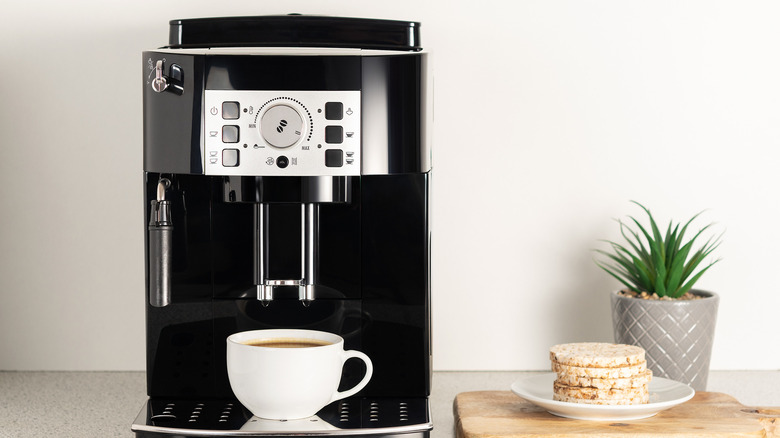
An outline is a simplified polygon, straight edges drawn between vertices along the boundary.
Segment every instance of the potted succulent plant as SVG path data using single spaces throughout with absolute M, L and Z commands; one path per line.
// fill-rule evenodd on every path
M 685 237 L 690 225 L 701 213 L 697 214 L 683 225 L 670 223 L 663 235 L 650 211 L 639 203 L 631 201 L 644 210 L 649 220 L 649 227 L 642 226 L 638 220 L 631 216 L 628 221 L 618 220 L 621 234 L 625 240 L 624 244 L 608 241 L 611 251 L 596 249 L 600 259 L 595 260 L 598 266 L 622 283 L 626 289 L 611 293 L 612 314 L 615 342 L 641 346 L 646 350 L 648 365 L 655 375 L 686 383 L 696 390 L 706 389 L 719 297 L 714 293 L 693 289 L 695 282 L 719 260 L 706 263 L 705 259 L 721 244 L 720 235 L 711 237 L 702 244 L 695 243 L 712 224 L 700 228 L 689 240 Z

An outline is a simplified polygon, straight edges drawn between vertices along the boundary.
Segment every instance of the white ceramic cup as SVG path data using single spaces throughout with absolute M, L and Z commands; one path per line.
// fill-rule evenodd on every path
M 362 352 L 353 350 L 345 351 L 343 338 L 332 333 L 309 330 L 285 329 L 269 329 L 235 333 L 227 338 L 227 366 L 230 385 L 237 399 L 257 417 L 278 420 L 289 420 L 310 417 L 330 403 L 353 395 L 366 386 L 372 376 L 373 368 L 370 358 Z M 338 391 L 344 363 L 351 358 L 362 359 L 366 366 L 366 374 L 357 385 L 346 391 Z M 295 339 L 324 341 L 326 345 L 298 348 L 284 348 L 248 345 L 248 342 L 271 339 Z

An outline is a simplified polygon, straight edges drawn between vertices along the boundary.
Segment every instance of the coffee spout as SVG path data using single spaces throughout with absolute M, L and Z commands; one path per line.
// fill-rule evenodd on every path
M 299 299 L 304 307 L 309 307 L 311 303 L 314 299 L 314 285 L 312 284 L 299 285 Z
M 305 307 L 308 307 L 311 301 L 314 300 L 314 286 L 317 282 L 319 276 L 318 267 L 319 260 L 318 256 L 319 226 L 319 208 L 317 204 L 312 203 L 302 204 L 302 246 L 301 250 L 302 258 L 302 279 L 299 288 L 299 299 Z
M 257 299 L 262 303 L 263 307 L 267 307 L 273 299 L 273 286 L 267 285 L 257 285 L 256 287 L 257 295 Z

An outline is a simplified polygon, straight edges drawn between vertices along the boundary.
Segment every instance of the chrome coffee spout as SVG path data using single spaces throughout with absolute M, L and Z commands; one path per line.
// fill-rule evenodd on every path
M 319 205 L 315 203 L 307 203 L 302 205 L 302 278 L 302 283 L 299 287 L 299 299 L 304 306 L 308 306 L 315 297 L 314 292 L 315 285 L 318 280 L 318 265 L 319 215 Z
M 319 206 L 315 203 L 301 203 L 301 279 L 267 279 L 268 223 L 269 206 L 263 203 L 256 203 L 254 211 L 254 237 L 253 248 L 254 264 L 253 273 L 256 290 L 256 297 L 264 306 L 268 306 L 274 298 L 274 288 L 278 286 L 297 286 L 299 290 L 299 299 L 304 306 L 308 307 L 315 298 L 315 285 L 318 279 Z
M 254 262 L 253 273 L 257 294 L 256 298 L 261 302 L 263 306 L 268 306 L 273 299 L 273 285 L 267 284 L 266 277 L 266 244 L 268 237 L 267 223 L 266 218 L 268 214 L 268 204 L 259 203 L 254 205 L 254 216 L 253 220 L 254 226 L 254 239 L 253 244 Z

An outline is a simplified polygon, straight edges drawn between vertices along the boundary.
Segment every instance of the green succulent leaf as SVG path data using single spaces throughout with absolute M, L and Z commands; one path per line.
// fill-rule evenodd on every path
M 679 224 L 672 230 L 672 222 L 670 221 L 667 231 L 666 238 L 666 252 L 667 260 L 673 260 L 679 248 L 679 244 L 680 240 L 677 235 Z M 669 270 L 671 267 L 671 263 L 667 267 Z
M 616 243 L 611 242 L 616 254 L 612 254 L 599 250 L 596 251 L 612 259 L 624 269 L 624 274 L 637 289 L 646 290 L 652 283 L 650 279 L 651 272 L 647 267 L 644 262 L 629 251 Z
M 635 286 L 631 284 L 632 283 L 622 276 L 606 266 L 601 264 L 597 260 L 596 264 L 602 269 L 610 275 L 626 286 L 630 290 L 636 292 L 640 292 Z
M 721 260 L 719 259 L 714 261 L 700 271 L 689 280 L 686 284 L 682 286 L 680 296 L 681 296 L 688 292 L 699 278 L 711 267 L 715 264 Z

